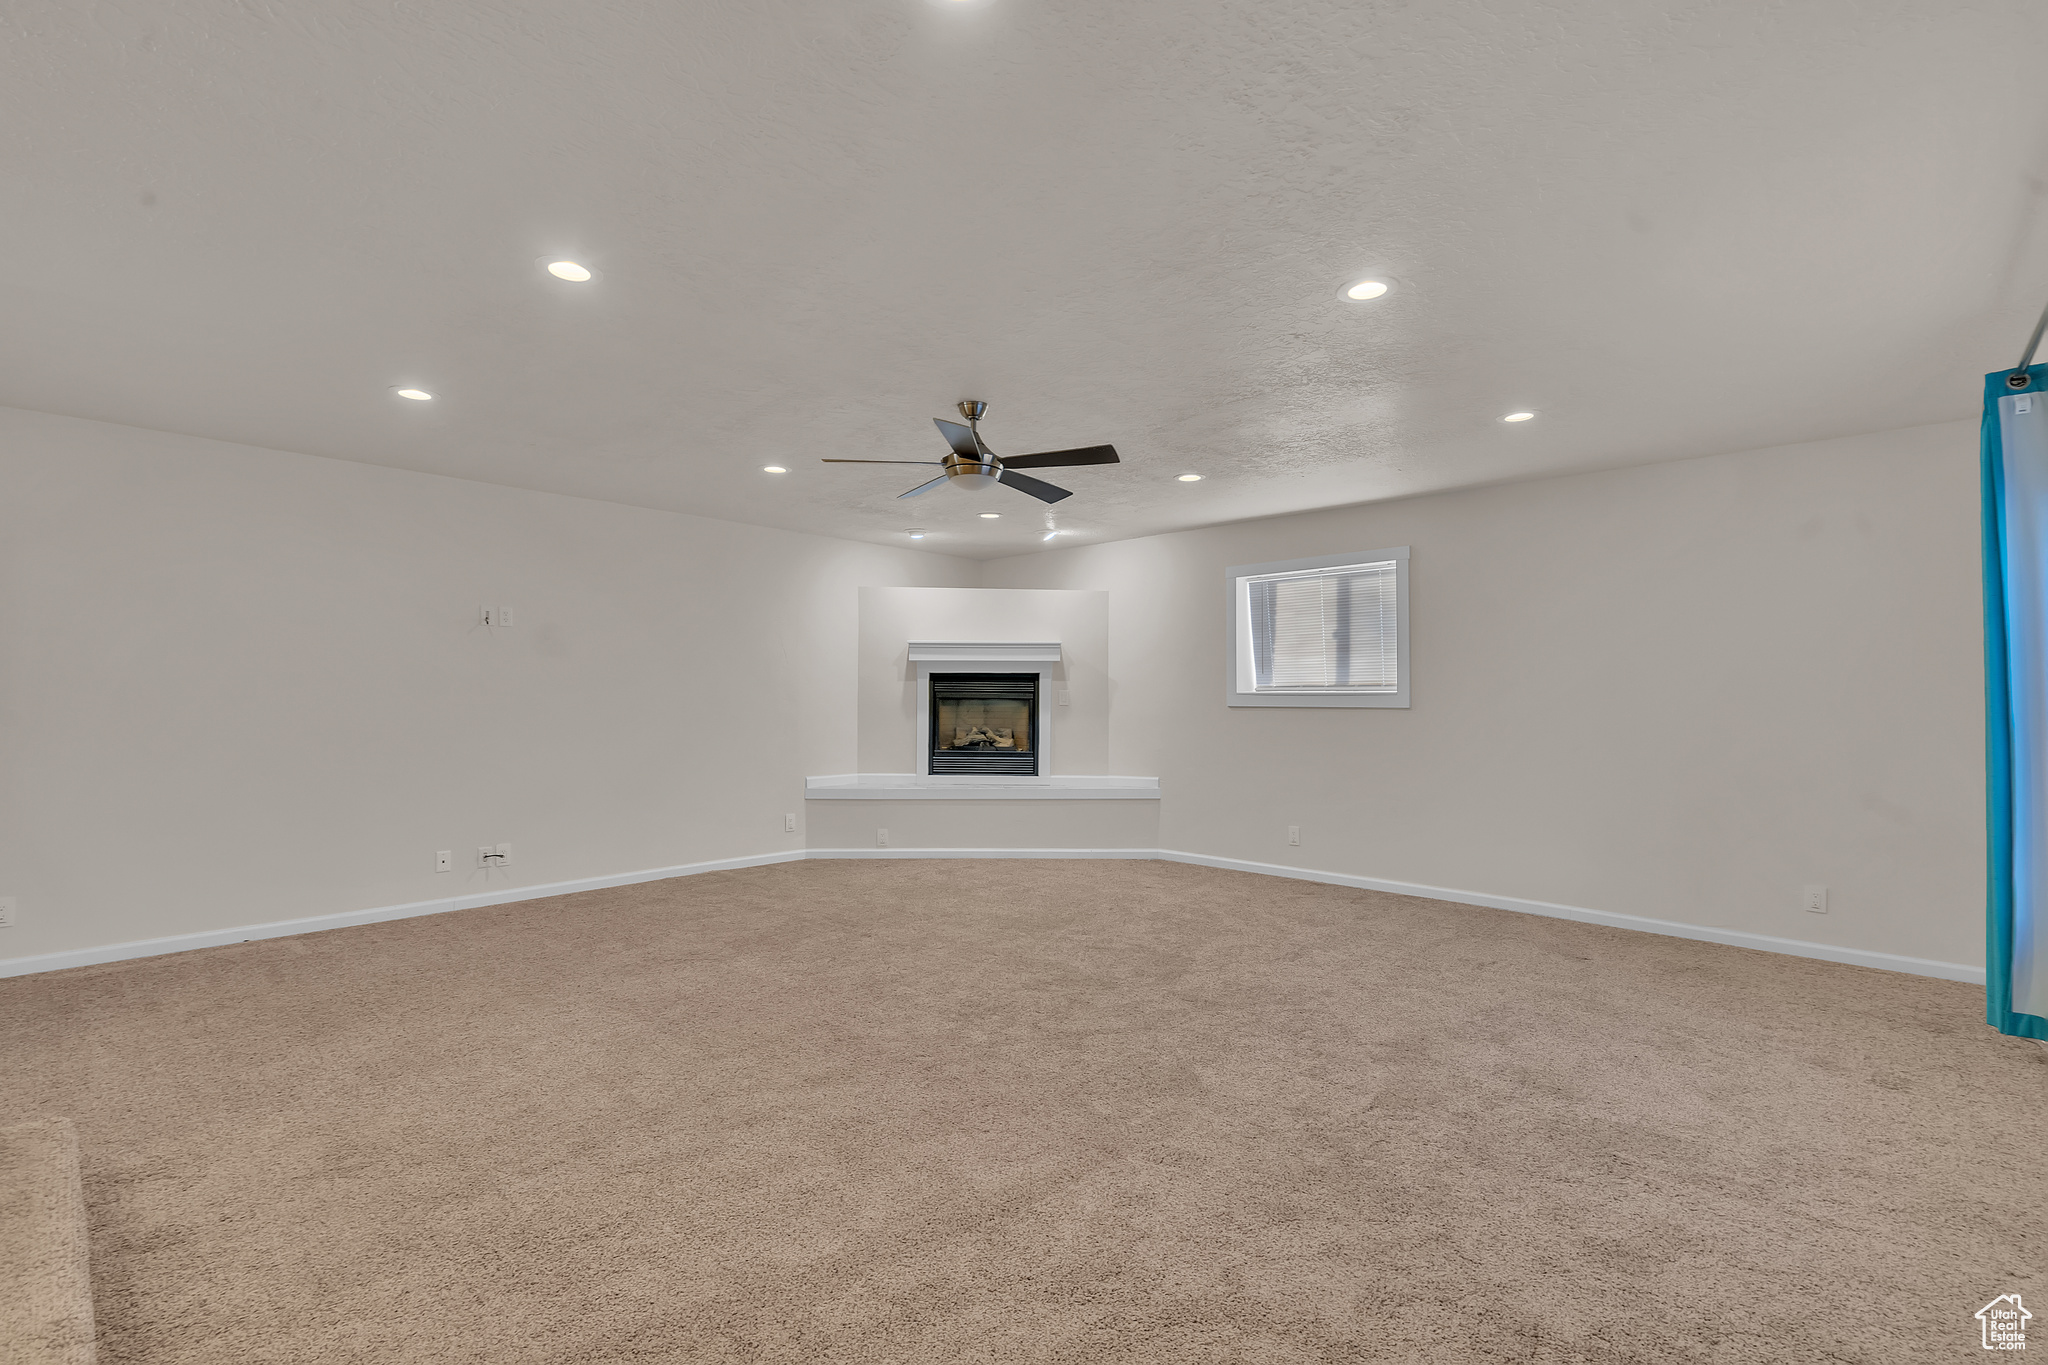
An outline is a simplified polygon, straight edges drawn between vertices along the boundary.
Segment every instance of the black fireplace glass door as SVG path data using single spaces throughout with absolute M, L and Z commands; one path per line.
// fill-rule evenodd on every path
M 937 674 L 929 676 L 930 772 L 934 774 L 982 772 L 1034 776 L 1038 774 L 1038 674 Z

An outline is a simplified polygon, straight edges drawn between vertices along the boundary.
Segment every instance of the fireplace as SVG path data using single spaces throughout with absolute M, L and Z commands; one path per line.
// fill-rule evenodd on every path
M 1040 745 L 1039 673 L 933 673 L 928 674 L 929 773 L 934 775 L 975 773 L 1038 776 Z

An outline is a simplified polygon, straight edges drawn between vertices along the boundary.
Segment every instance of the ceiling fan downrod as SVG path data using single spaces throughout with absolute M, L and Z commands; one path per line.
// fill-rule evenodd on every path
M 985 462 L 991 465 L 999 465 L 999 460 L 980 438 L 978 430 L 978 421 L 988 410 L 988 403 L 980 400 L 960 400 L 955 407 L 967 421 L 974 445 L 980 452 Z M 998 470 L 992 468 L 990 472 L 992 478 Z

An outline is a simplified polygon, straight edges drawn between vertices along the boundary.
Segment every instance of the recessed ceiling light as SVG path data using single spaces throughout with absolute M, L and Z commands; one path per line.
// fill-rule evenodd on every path
M 585 283 L 602 279 L 602 272 L 583 262 L 560 255 L 547 255 L 536 258 L 535 264 L 538 269 L 556 281 L 572 283 Z
M 763 467 L 763 472 L 774 474 L 783 474 L 789 472 L 785 467 L 769 465 Z
M 1536 414 L 1530 411 L 1518 411 L 1506 415 L 1500 420 L 1511 423 L 1532 420 Z
M 430 401 L 434 396 L 431 392 L 420 389 L 407 387 L 401 387 L 394 390 L 397 396 L 416 401 Z
M 924 538 L 926 533 L 923 529 L 919 528 L 905 530 L 907 537 L 914 540 Z
M 1057 530 L 1047 530 L 1042 537 L 1043 541 L 1052 541 L 1060 532 Z
M 1204 476 L 1193 473 L 1189 473 L 1178 476 L 1178 481 L 1185 482 L 1192 482 L 1201 481 Z
M 984 512 L 978 515 L 983 519 L 995 519 L 999 518 L 1001 514 L 992 512 Z
M 1375 279 L 1362 279 L 1349 284 L 1343 291 L 1344 297 L 1356 301 L 1364 301 L 1378 298 L 1389 292 L 1390 286 L 1386 281 Z

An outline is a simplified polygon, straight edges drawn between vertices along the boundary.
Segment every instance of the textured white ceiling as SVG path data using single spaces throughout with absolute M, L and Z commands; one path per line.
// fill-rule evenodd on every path
M 762 0 L 746 4 L 508 0 L 437 3 L 17 0 L 0 12 L 1 403 L 351 459 L 879 541 L 927 525 L 930 548 L 980 556 L 1038 547 L 1040 504 L 1005 489 L 893 501 L 922 471 L 825 467 L 815 457 L 935 458 L 933 418 L 963 396 L 989 400 L 988 440 L 1005 453 L 1113 440 L 1126 464 L 1047 475 L 1077 492 L 1056 514 L 1080 535 L 1117 536 L 1563 470 L 1664 459 L 1955 418 L 1974 412 L 1980 372 L 2010 362 L 2048 288 L 2048 8 L 2038 0 L 1772 1 L 1177 0 Z M 604 270 L 591 287 L 549 283 L 533 261 L 560 252 Z M 1374 270 L 1399 281 L 1377 304 L 1341 302 L 1339 285 Z M 391 398 L 398 382 L 436 390 L 432 406 Z

